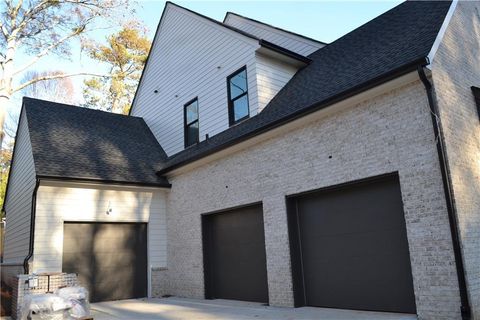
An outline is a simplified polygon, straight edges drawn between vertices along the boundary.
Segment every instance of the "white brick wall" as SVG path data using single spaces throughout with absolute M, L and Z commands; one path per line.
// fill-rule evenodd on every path
M 454 13 L 433 61 L 432 74 L 445 137 L 448 162 L 453 185 L 454 199 L 457 210 L 469 296 L 475 318 L 480 320 L 480 123 L 473 95 L 470 86 L 480 86 L 480 2 L 476 1 L 468 2 L 460 1 Z
M 424 88 L 420 81 L 335 113 L 331 113 L 314 122 L 209 163 L 169 178 L 173 186 L 167 198 L 167 264 L 168 270 L 154 271 L 154 294 L 168 294 L 191 297 L 203 298 L 204 294 L 201 223 L 201 214 L 231 207 L 262 201 L 264 210 L 265 234 L 270 304 L 280 306 L 293 306 L 293 301 L 285 200 L 287 195 L 394 171 L 399 171 L 411 257 L 413 278 L 418 313 L 421 319 L 458 319 L 460 306 L 457 280 L 448 221 L 431 121 Z

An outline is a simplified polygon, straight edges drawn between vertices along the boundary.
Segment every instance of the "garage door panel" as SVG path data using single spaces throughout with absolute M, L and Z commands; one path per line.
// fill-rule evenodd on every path
M 373 255 L 390 255 L 392 252 L 404 254 L 408 254 L 408 250 L 403 244 L 403 237 L 404 233 L 400 230 L 391 229 L 389 230 L 381 230 L 376 232 L 360 233 L 344 234 L 340 233 L 335 235 L 323 236 L 302 236 L 302 242 L 306 251 L 311 255 L 311 259 L 319 259 L 335 257 L 345 257 L 347 260 L 349 257 Z M 384 241 L 379 241 L 379 239 L 387 239 Z M 330 244 L 335 241 L 335 245 Z M 352 251 L 351 248 L 357 248 Z
M 399 224 L 404 223 L 404 216 L 395 214 L 396 210 L 384 210 L 387 208 L 403 207 L 401 199 L 393 197 L 391 189 L 378 186 L 369 186 L 368 190 L 347 190 L 339 192 L 335 190 L 319 194 L 313 194 L 300 197 L 298 204 L 298 211 L 304 213 L 298 217 L 303 225 L 308 225 L 314 223 L 324 235 L 345 234 L 363 232 L 375 232 L 380 229 L 397 229 Z M 320 215 L 324 212 L 329 212 L 329 214 Z M 363 209 L 368 207 L 368 211 Z M 387 214 L 388 219 L 384 219 Z
M 317 287 L 313 289 L 315 290 L 321 285 L 328 287 L 334 287 L 338 285 L 338 274 L 342 274 L 343 281 L 348 282 L 350 287 L 357 287 L 364 286 L 362 288 L 375 287 L 379 290 L 383 287 L 387 286 L 390 291 L 393 282 L 397 288 L 402 286 L 409 279 L 404 277 L 403 272 L 400 272 L 398 268 L 391 268 L 386 274 L 384 270 L 392 265 L 404 265 L 404 259 L 395 254 L 390 255 L 357 257 L 350 259 L 329 259 L 319 260 L 315 262 L 315 268 L 310 267 L 314 264 L 309 264 L 306 268 L 305 277 L 307 289 L 310 287 Z M 358 270 L 362 270 L 361 276 L 358 276 Z M 380 273 L 383 276 L 379 277 Z
M 146 224 L 122 223 L 65 223 L 64 234 L 63 272 L 77 272 L 81 283 L 89 289 L 91 302 L 145 297 L 147 286 L 147 251 Z
M 263 226 L 263 214 L 261 206 L 252 206 L 233 210 L 217 214 L 203 216 L 205 275 L 206 297 L 211 298 L 217 298 L 263 302 L 268 302 L 268 294 L 266 270 L 265 244 Z
M 87 252 L 91 251 L 91 245 L 92 247 L 91 241 L 85 234 L 76 236 L 68 236 L 70 235 L 64 233 L 64 237 L 63 238 L 64 242 L 63 247 L 63 252 L 66 253 L 79 252 L 83 252 L 81 251 Z
M 129 299 L 125 297 L 135 297 L 140 288 L 134 282 L 124 283 L 121 281 L 114 282 L 106 280 L 97 279 L 95 285 L 95 289 L 94 289 L 97 302 L 98 301 L 105 301 Z
M 77 273 L 80 283 L 87 285 L 89 284 L 89 281 L 84 281 L 85 279 L 89 279 L 93 276 L 93 271 L 91 267 L 91 263 L 88 255 L 83 256 L 79 257 L 73 254 L 71 255 L 63 255 L 63 261 L 62 270 L 65 272 L 72 272 Z
M 132 252 L 131 253 L 117 254 L 119 255 L 111 254 L 102 254 L 96 255 L 95 261 L 97 268 L 103 269 L 118 268 L 118 269 L 123 268 L 131 269 L 132 264 L 137 263 L 136 254 Z
M 371 180 L 332 188 L 289 199 L 289 216 L 289 229 L 291 241 L 294 282 L 296 290 L 295 297 L 304 305 L 340 308 L 415 313 L 416 311 L 404 214 L 398 178 L 395 174 Z

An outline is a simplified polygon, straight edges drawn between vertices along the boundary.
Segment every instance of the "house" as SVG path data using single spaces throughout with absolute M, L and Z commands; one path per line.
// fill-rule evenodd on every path
M 24 98 L 5 206 L 7 221 L 3 274 L 74 271 L 90 289 L 93 301 L 172 295 L 195 298 L 217 298 L 254 301 L 288 307 L 312 306 L 410 313 L 422 319 L 480 319 L 480 2 L 413 2 L 407 1 L 329 44 L 229 12 L 222 23 L 167 2 L 129 116 L 118 115 L 32 99 Z

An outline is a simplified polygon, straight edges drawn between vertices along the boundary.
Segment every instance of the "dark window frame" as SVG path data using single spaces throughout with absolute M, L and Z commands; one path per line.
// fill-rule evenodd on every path
M 479 119 L 480 121 L 480 87 L 472 86 L 471 88 L 477 108 L 477 111 Z
M 199 106 L 198 97 L 196 97 L 188 101 L 184 106 L 184 148 L 186 148 L 196 144 L 199 143 L 199 135 L 200 137 L 199 130 L 200 130 L 199 123 Z M 197 104 L 197 116 L 196 120 L 190 121 L 192 122 L 187 123 L 187 109 L 190 105 L 194 103 L 195 101 Z M 188 143 L 188 128 L 194 124 L 198 123 L 198 133 L 195 141 L 189 144 Z
M 249 118 L 250 117 L 249 100 L 248 91 L 249 93 L 248 84 L 248 79 L 247 66 L 245 65 L 231 74 L 227 78 L 227 86 L 228 104 L 229 126 L 232 126 L 241 122 Z M 237 75 L 245 70 L 246 80 L 246 92 L 243 93 L 232 99 L 230 91 L 230 80 Z M 247 95 L 247 111 L 248 109 L 247 115 L 237 120 L 235 120 L 234 106 L 234 102 L 239 99 Z

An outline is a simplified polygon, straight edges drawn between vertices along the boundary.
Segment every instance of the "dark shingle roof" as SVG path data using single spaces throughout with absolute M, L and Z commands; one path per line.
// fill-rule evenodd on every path
M 169 158 L 160 171 L 162 173 L 212 153 L 303 115 L 329 105 L 371 85 L 380 83 L 397 72 L 397 76 L 402 72 L 412 71 L 419 65 L 428 64 L 427 57 L 439 31 L 450 6 L 451 1 L 407 1 L 311 54 L 312 63 L 298 72 L 272 100 L 260 114 L 181 152 Z
M 146 185 L 170 186 L 165 178 L 158 177 L 155 173 L 166 159 L 165 153 L 142 118 L 126 116 L 95 110 L 24 97 L 23 104 L 27 119 L 36 172 L 40 176 L 46 176 L 78 179 L 95 180 Z

